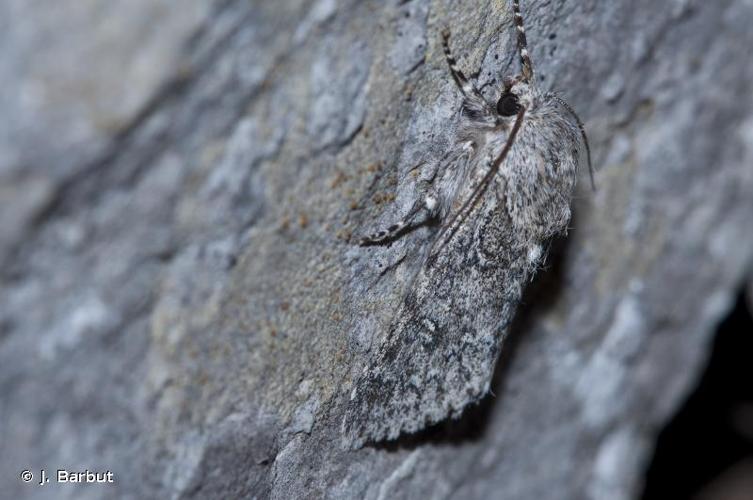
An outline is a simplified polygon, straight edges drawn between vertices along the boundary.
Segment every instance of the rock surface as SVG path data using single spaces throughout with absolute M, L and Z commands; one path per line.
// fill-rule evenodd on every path
M 636 496 L 657 429 L 671 414 L 701 372 L 715 325 L 750 279 L 753 256 L 753 69 L 748 63 L 753 7 L 749 1 L 523 2 L 529 41 L 542 86 L 559 90 L 586 122 L 598 172 L 595 194 L 582 181 L 569 238 L 554 243 L 549 266 L 532 284 L 498 368 L 494 396 L 456 421 L 386 445 L 350 450 L 342 446 L 340 419 L 355 376 L 379 343 L 409 281 L 421 229 L 389 247 L 356 248 L 355 236 L 404 208 L 413 193 L 407 171 L 417 160 L 441 154 L 459 100 L 439 48 L 439 30 L 449 25 L 461 66 L 488 85 L 515 69 L 512 26 L 506 2 L 291 0 L 271 2 L 239 0 L 208 1 L 118 0 L 101 7 L 89 1 L 9 0 L 0 6 L 0 485 L 10 498 L 391 498 L 622 499 Z M 19 480 L 21 469 L 113 470 L 116 485 L 34 485 Z

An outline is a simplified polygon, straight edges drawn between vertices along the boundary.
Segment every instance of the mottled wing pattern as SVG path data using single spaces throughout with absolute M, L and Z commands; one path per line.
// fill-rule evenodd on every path
M 472 224 L 462 225 L 449 243 L 438 249 L 433 260 L 422 269 L 404 300 L 377 355 L 366 369 L 354 389 L 345 420 L 345 433 L 353 445 L 360 446 L 365 442 L 392 439 L 405 432 L 414 432 L 450 416 L 457 417 L 465 406 L 480 399 L 487 393 L 506 327 L 502 321 L 512 316 L 511 311 L 520 299 L 521 291 L 519 284 L 525 282 L 527 270 L 524 247 L 519 245 L 509 223 L 499 216 L 500 203 L 494 191 L 490 189 L 476 207 Z M 508 252 L 499 252 L 500 247 L 508 248 Z

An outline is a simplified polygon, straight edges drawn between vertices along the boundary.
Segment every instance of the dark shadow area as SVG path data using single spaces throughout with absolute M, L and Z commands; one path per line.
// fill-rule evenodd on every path
M 713 346 L 713 351 L 705 372 L 697 387 L 679 411 L 659 435 L 654 455 L 646 475 L 646 485 L 642 500 L 700 498 L 753 498 L 753 490 L 739 491 L 749 487 L 738 481 L 732 484 L 733 478 L 727 471 L 739 470 L 738 465 L 753 461 L 753 319 L 744 296 L 741 292 L 734 309 L 720 325 Z M 706 488 L 714 482 L 713 494 Z M 704 490 L 708 496 L 697 497 Z
M 435 424 L 413 434 L 403 435 L 392 441 L 366 443 L 369 447 L 382 450 L 393 451 L 418 448 L 430 444 L 460 445 L 467 442 L 478 441 L 482 438 L 487 427 L 493 406 L 496 402 L 494 397 L 487 395 L 478 404 L 467 407 L 459 419 L 449 419 Z

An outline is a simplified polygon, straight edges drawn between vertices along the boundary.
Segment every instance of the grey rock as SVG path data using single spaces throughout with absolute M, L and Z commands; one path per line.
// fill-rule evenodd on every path
M 523 2 L 529 41 L 542 86 L 559 90 L 586 122 L 597 168 L 597 192 L 581 181 L 569 236 L 555 243 L 549 266 L 531 285 L 496 373 L 493 396 L 460 419 L 396 442 L 350 450 L 342 446 L 341 419 L 355 378 L 379 345 L 418 264 L 414 244 L 433 230 L 425 227 L 387 247 L 355 248 L 354 238 L 407 206 L 413 187 L 407 172 L 416 162 L 443 154 L 458 101 L 439 46 L 440 27 L 450 26 L 461 66 L 494 94 L 493 82 L 516 65 L 509 12 L 504 2 L 196 1 L 181 3 L 120 0 L 97 7 L 93 2 L 18 1 L 0 5 L 0 419 L 0 488 L 7 497 L 48 498 L 587 498 L 635 498 L 657 431 L 680 404 L 703 368 L 715 327 L 750 281 L 753 250 L 753 68 L 748 64 L 753 6 L 744 0 L 660 2 Z M 116 485 L 27 485 L 18 478 L 22 469 L 113 470 Z

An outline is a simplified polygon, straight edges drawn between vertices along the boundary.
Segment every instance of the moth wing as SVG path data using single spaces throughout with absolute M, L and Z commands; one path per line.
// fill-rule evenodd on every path
M 525 281 L 524 255 L 515 247 L 510 227 L 488 213 L 490 194 L 479 208 L 488 216 L 458 230 L 451 245 L 444 247 L 438 254 L 435 266 L 421 271 L 401 306 L 384 342 L 355 385 L 346 413 L 344 431 L 349 441 L 357 447 L 369 442 L 394 439 L 403 433 L 412 433 L 450 417 L 458 417 L 466 406 L 478 401 L 488 393 L 494 370 L 507 325 L 520 298 L 520 283 Z M 500 246 L 510 249 L 500 256 Z

